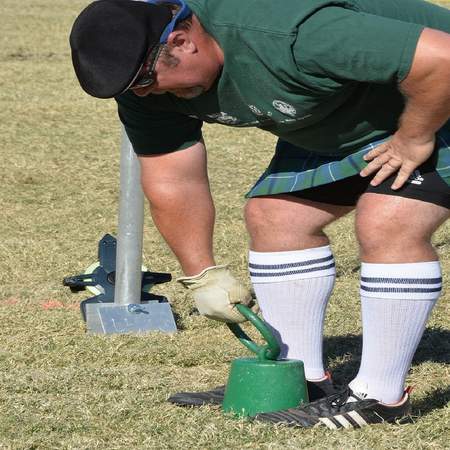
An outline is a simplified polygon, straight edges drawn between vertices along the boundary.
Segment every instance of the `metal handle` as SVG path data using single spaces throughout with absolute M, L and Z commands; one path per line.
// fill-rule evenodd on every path
M 237 323 L 227 323 L 228 327 L 244 346 L 257 355 L 259 360 L 276 360 L 280 352 L 279 344 L 263 320 L 260 319 L 251 309 L 246 306 L 241 304 L 237 304 L 236 307 L 241 314 L 252 323 L 266 341 L 268 343 L 264 346 L 260 346 L 253 341 L 242 329 Z

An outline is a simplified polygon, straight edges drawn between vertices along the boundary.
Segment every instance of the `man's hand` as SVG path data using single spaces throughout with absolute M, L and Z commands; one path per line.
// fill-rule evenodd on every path
M 194 298 L 198 311 L 203 315 L 211 319 L 226 322 L 231 322 L 238 323 L 247 320 L 236 310 L 235 305 L 239 303 L 250 307 L 255 313 L 259 311 L 255 301 L 253 300 L 251 292 L 234 277 L 229 270 L 226 265 L 207 267 L 202 272 L 195 276 L 178 278 L 178 280 L 184 287 L 193 291 Z
M 364 160 L 370 161 L 366 167 L 359 174 L 364 177 L 377 172 L 370 184 L 373 186 L 377 186 L 390 176 L 397 172 L 397 175 L 391 187 L 394 190 L 401 188 L 417 167 L 423 163 L 430 157 L 433 152 L 435 143 L 435 137 L 430 138 L 419 141 L 411 139 L 406 139 L 401 136 L 400 132 L 396 132 L 388 141 L 381 144 L 369 152 L 364 156 Z

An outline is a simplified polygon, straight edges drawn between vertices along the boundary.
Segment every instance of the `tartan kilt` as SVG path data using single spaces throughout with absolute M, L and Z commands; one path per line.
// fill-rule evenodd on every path
M 246 198 L 294 192 L 334 182 L 358 174 L 367 164 L 363 159 L 364 155 L 378 145 L 386 141 L 390 136 L 370 143 L 350 154 L 344 156 L 340 155 L 326 155 L 314 153 L 288 143 L 280 139 L 277 144 L 275 154 L 268 167 L 256 183 L 246 195 Z M 436 134 L 436 145 L 435 150 L 438 154 L 436 170 L 445 182 L 450 186 L 450 127 L 443 128 Z

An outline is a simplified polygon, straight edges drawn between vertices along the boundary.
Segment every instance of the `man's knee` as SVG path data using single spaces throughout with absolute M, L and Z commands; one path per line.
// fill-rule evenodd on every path
M 255 231 L 271 232 L 288 232 L 296 234 L 309 234 L 320 233 L 323 227 L 328 221 L 327 215 L 319 210 L 315 211 L 310 205 L 291 200 L 288 196 L 272 196 L 268 197 L 259 197 L 250 199 L 245 206 L 245 219 L 249 232 Z
M 398 259 L 412 260 L 435 257 L 435 253 L 431 245 L 431 238 L 434 232 L 448 217 L 448 210 L 433 204 L 411 199 L 388 195 L 372 194 L 364 194 L 358 203 L 356 218 L 356 231 L 362 254 L 363 259 L 383 259 L 394 262 Z
M 356 221 L 356 228 L 357 236 L 361 251 L 363 260 L 367 260 L 364 256 L 373 255 L 386 255 L 391 252 L 397 253 L 405 251 L 413 247 L 426 245 L 430 239 L 422 233 L 405 229 L 405 224 L 397 220 L 390 221 L 384 218 L 371 215 Z
M 268 214 L 272 208 L 267 203 L 264 198 L 253 198 L 248 200 L 245 206 L 244 210 L 244 214 L 246 225 L 249 230 L 260 225 L 265 223 L 268 219 Z
M 280 236 L 283 235 L 287 237 L 297 236 L 302 233 L 302 229 L 298 229 L 293 230 L 292 223 L 288 226 L 289 221 L 288 216 L 291 213 L 285 209 L 287 205 L 284 205 L 272 197 L 259 197 L 250 199 L 245 206 L 245 217 L 246 225 L 251 241 L 251 246 L 253 249 L 262 248 L 263 243 L 269 241 L 281 250 L 279 246 Z
M 335 206 L 321 204 L 307 200 L 303 200 L 287 195 L 276 195 L 278 196 L 257 197 L 249 200 L 245 208 L 245 216 L 248 231 L 250 235 L 252 249 L 258 251 L 272 251 L 297 250 L 327 245 L 328 240 L 322 229 L 327 225 L 350 210 L 350 208 L 343 208 Z

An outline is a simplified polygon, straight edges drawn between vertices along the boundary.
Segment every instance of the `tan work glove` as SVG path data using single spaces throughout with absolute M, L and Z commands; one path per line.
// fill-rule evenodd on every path
M 233 276 L 226 265 L 207 267 L 198 275 L 187 277 L 182 277 L 177 280 L 186 288 L 192 290 L 196 306 L 200 314 L 212 319 L 224 322 L 230 322 L 239 323 L 247 320 L 236 310 L 235 305 L 239 303 L 248 306 L 256 313 L 259 309 L 250 291 Z

